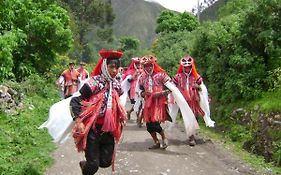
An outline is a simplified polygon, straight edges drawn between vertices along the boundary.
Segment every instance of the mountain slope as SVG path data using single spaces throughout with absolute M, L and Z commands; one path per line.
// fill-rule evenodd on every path
M 124 36 L 132 36 L 140 40 L 142 48 L 150 47 L 152 43 L 156 36 L 155 30 L 156 26 L 156 19 L 165 8 L 158 4 L 144 1 L 145 0 L 112 0 L 112 6 L 116 15 L 113 27 L 114 33 L 117 37 Z
M 204 10 L 200 15 L 200 20 L 201 22 L 210 21 L 214 21 L 218 19 L 218 13 L 220 8 L 226 5 L 226 3 L 230 0 L 219 0 L 217 1 L 212 5 Z

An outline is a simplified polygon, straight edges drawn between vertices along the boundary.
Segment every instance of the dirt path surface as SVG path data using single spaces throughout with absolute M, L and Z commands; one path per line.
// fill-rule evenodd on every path
M 148 147 L 152 144 L 152 140 L 145 128 L 146 127 L 138 128 L 134 119 L 128 122 L 121 139 L 121 143 L 117 146 L 117 152 L 115 164 L 115 172 L 111 172 L 111 167 L 106 169 L 99 169 L 96 175 L 108 175 L 112 174 L 121 175 L 135 174 L 148 175 L 225 175 L 238 175 L 242 174 L 253 175 L 258 175 L 255 171 L 217 143 L 213 143 L 210 139 L 205 139 L 201 136 L 197 136 L 196 138 L 197 145 L 193 147 L 188 146 L 186 136 L 183 128 L 177 125 L 172 131 L 165 131 L 169 139 L 169 147 L 165 150 L 149 150 Z M 45 175 L 80 175 L 81 171 L 79 165 L 78 166 L 79 161 L 84 160 L 84 154 L 76 152 L 72 138 L 70 138 L 66 143 L 59 145 L 57 150 L 53 154 L 56 163 L 46 171 Z

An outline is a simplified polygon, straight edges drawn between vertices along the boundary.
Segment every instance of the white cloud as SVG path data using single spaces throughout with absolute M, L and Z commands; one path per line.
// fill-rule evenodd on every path
M 147 1 L 152 2 L 156 2 L 160 4 L 164 7 L 168 9 L 180 12 L 182 12 L 186 11 L 191 12 L 194 7 L 196 7 L 197 3 L 197 0 L 144 0 Z

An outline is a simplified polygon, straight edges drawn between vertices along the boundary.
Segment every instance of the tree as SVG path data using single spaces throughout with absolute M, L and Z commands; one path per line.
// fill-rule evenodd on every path
M 191 31 L 195 29 L 198 25 L 199 24 L 195 17 L 195 16 L 188 12 L 185 12 L 181 14 L 177 14 L 171 11 L 167 10 L 164 10 L 157 19 L 157 23 L 158 25 L 156 28 L 155 32 L 158 33 L 167 33 L 171 32 L 182 31 L 186 30 L 187 31 Z
M 21 79 L 33 72 L 45 73 L 49 69 L 55 59 L 57 54 L 65 53 L 71 47 L 72 35 L 69 25 L 69 18 L 65 10 L 56 4 L 55 0 L 45 1 L 38 1 L 28 0 L 24 1 L 18 0 L 4 0 L 0 2 L 0 14 L 1 18 L 0 25 L 0 58 L 1 62 L 0 64 L 1 68 L 7 66 L 4 71 L 4 73 L 1 73 L 1 78 L 14 77 Z
M 129 50 L 135 50 L 139 49 L 140 41 L 137 39 L 133 37 L 128 36 L 126 37 L 121 37 L 119 40 L 119 41 L 121 45 L 121 49 L 122 51 Z
M 88 33 L 91 33 L 91 35 L 97 37 L 93 40 L 99 41 L 99 40 L 111 42 L 113 40 L 112 37 L 113 32 L 111 27 L 115 18 L 115 15 L 111 6 L 111 1 L 95 0 L 83 0 L 79 1 L 75 0 L 59 0 L 66 6 L 70 9 L 70 13 L 72 13 L 77 27 L 77 36 L 78 44 L 73 54 L 74 57 L 82 57 L 81 59 L 84 61 L 89 61 L 90 54 L 87 56 L 89 48 L 89 43 L 93 39 L 89 39 Z M 81 48 L 78 50 L 76 49 Z
M 137 56 L 138 50 L 139 52 L 140 41 L 137 39 L 133 37 L 129 36 L 125 37 L 121 37 L 119 40 L 121 47 L 120 45 L 120 49 L 124 52 L 123 59 L 124 60 L 123 63 L 124 66 L 128 65 L 130 62 L 131 58 Z
M 191 51 L 194 38 L 194 34 L 192 32 L 184 31 L 176 31 L 178 32 L 173 32 L 162 35 L 153 43 L 153 50 L 152 48 L 153 53 L 157 56 L 158 60 L 157 61 L 171 76 L 175 75 L 176 72 L 179 65 L 179 60 L 186 54 L 190 54 Z
M 214 4 L 216 1 L 217 0 L 205 0 L 202 2 L 199 1 L 201 0 L 197 0 L 197 6 L 192 9 L 192 12 L 194 15 L 195 13 L 198 19 L 199 22 L 200 20 L 200 15 L 202 11 L 207 8 Z
M 245 21 L 241 27 L 241 31 L 243 32 L 242 41 L 242 45 L 246 48 L 252 53 L 259 56 L 263 56 L 265 66 L 267 71 L 271 71 L 281 66 L 281 27 L 280 29 L 281 23 L 280 19 L 281 17 L 281 1 L 273 0 L 274 1 L 261 0 L 256 1 L 256 7 L 249 10 L 245 16 Z
M 255 0 L 234 0 L 236 1 L 231 1 L 227 2 L 227 4 L 219 9 L 218 17 L 221 18 L 231 15 L 236 14 L 243 14 L 247 12 L 248 11 L 247 9 L 254 7 L 252 6 L 255 2 Z

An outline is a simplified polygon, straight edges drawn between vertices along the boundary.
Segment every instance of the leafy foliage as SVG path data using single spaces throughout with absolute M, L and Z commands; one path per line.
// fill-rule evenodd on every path
M 178 31 L 179 32 L 169 33 L 160 36 L 153 45 L 153 53 L 155 53 L 158 59 L 158 63 L 172 76 L 176 73 L 177 69 L 179 66 L 179 60 L 186 54 L 191 52 L 193 41 L 194 40 L 193 33 L 188 32 Z
M 135 50 L 139 49 L 140 41 L 132 37 L 123 37 L 119 39 L 119 41 L 121 45 L 121 50 L 133 50 L 131 49 Z
M 122 37 L 119 39 L 120 47 L 120 51 L 121 49 L 124 53 L 122 59 L 122 65 L 126 66 L 130 64 L 131 60 L 131 58 L 138 56 L 138 54 L 140 47 L 140 41 L 137 39 L 131 36 L 126 36 L 128 37 Z
M 189 53 L 195 60 L 197 69 L 208 87 L 209 93 L 212 98 L 212 113 L 218 127 L 229 132 L 228 136 L 234 141 L 244 142 L 245 148 L 264 157 L 268 161 L 276 163 L 280 162 L 280 146 L 274 144 L 280 142 L 280 127 L 274 125 L 269 128 L 266 128 L 263 121 L 269 121 L 279 117 L 278 122 L 280 119 L 280 82 L 281 52 L 280 33 L 281 1 L 275 0 L 271 1 L 263 0 L 254 1 L 248 0 L 230 1 L 220 12 L 220 20 L 216 22 L 205 22 L 191 32 L 185 31 L 180 31 L 174 32 L 178 25 L 179 20 L 178 16 L 169 12 L 164 13 L 158 19 L 162 27 L 160 35 L 153 45 L 153 52 L 157 55 L 159 64 L 173 77 L 179 64 L 178 61 L 183 55 Z M 236 108 L 250 108 L 250 113 L 249 111 L 242 114 L 241 119 L 231 115 Z M 268 113 L 265 115 L 259 115 L 260 111 Z M 257 137 L 252 140 L 252 136 Z M 258 106 L 259 112 L 255 107 Z M 273 111 L 278 114 L 272 114 Z
M 281 66 L 281 48 L 280 50 L 281 43 L 281 27 L 280 29 L 281 23 L 280 19 L 281 17 L 281 2 L 277 0 L 270 1 L 262 0 L 257 1 L 257 7 L 250 10 L 245 17 L 245 21 L 241 27 L 241 32 L 245 34 L 242 37 L 242 46 L 246 48 L 251 52 L 263 58 L 263 62 L 265 66 L 266 71 L 274 69 Z
M 11 82 L 5 82 L 6 85 L 16 90 L 20 93 L 24 93 L 26 98 L 23 102 L 24 104 L 24 109 L 17 115 L 13 116 L 2 113 L 0 113 L 0 132 L 1 130 L 0 139 L 0 174 L 10 175 L 36 175 L 43 174 L 47 165 L 50 165 L 53 161 L 50 153 L 55 149 L 55 145 L 51 141 L 50 137 L 46 130 L 40 130 L 36 129 L 48 118 L 48 110 L 51 104 L 55 103 L 59 98 L 53 84 L 49 84 L 46 80 L 41 78 L 37 75 L 32 75 L 28 80 L 21 83 Z M 43 93 L 43 96 L 39 95 Z
M 15 30 L 13 31 L 9 31 L 2 35 L 0 35 L 0 76 L 0 82 L 3 82 L 4 79 L 13 78 L 15 77 L 15 74 L 13 72 L 14 63 L 13 56 L 13 52 L 15 52 L 18 48 L 21 43 L 26 37 L 26 35 L 20 30 Z
M 218 10 L 218 18 L 220 19 L 227 16 L 235 14 L 242 14 L 247 12 L 247 9 L 252 8 L 252 6 L 254 3 L 254 1 L 252 0 L 231 0 L 226 3 L 228 4 L 222 7 Z
M 48 1 L 40 1 L 28 0 L 24 1 L 16 0 L 4 0 L 0 2 L 0 15 L 2 20 L 0 22 L 0 45 L 1 49 L 0 56 L 3 61 L 1 64 L 5 64 L 5 69 L 0 77 L 1 79 L 9 77 L 9 78 L 14 77 L 20 79 L 35 72 L 43 73 L 48 70 L 57 54 L 65 53 L 70 48 L 72 40 L 71 32 L 69 26 L 69 18 L 67 15 L 66 11 L 57 5 L 54 0 Z
M 165 33 L 170 32 L 182 31 L 186 30 L 187 31 L 191 31 L 195 29 L 199 24 L 196 18 L 190 13 L 186 12 L 178 14 L 168 10 L 164 10 L 160 15 L 157 20 L 157 23 L 158 25 L 156 29 L 156 33 L 160 33 L 165 32 Z
M 81 1 L 69 0 L 59 0 L 63 5 L 69 9 L 69 13 L 73 16 L 74 26 L 72 27 L 76 29 L 76 36 L 75 49 L 74 47 L 69 56 L 78 58 L 86 62 L 90 62 L 92 57 L 94 56 L 90 50 L 97 49 L 96 47 L 92 48 L 94 46 L 89 43 L 101 44 L 99 43 L 109 42 L 109 43 L 113 41 L 113 32 L 112 28 L 113 22 L 115 18 L 115 15 L 111 6 L 110 2 L 105 1 L 101 0 L 85 0 Z
M 192 52 L 196 57 L 197 63 L 201 69 L 203 76 L 209 85 L 209 89 L 212 93 L 212 96 L 225 102 L 229 102 L 242 99 L 240 98 L 249 99 L 257 96 L 262 89 L 262 84 L 259 82 L 264 78 L 265 74 L 263 70 L 263 65 L 260 57 L 251 54 L 239 44 L 239 37 L 241 36 L 240 29 L 241 20 L 240 20 L 239 16 L 232 16 L 215 23 L 206 23 L 203 27 L 198 30 L 197 39 L 195 44 L 197 49 Z

